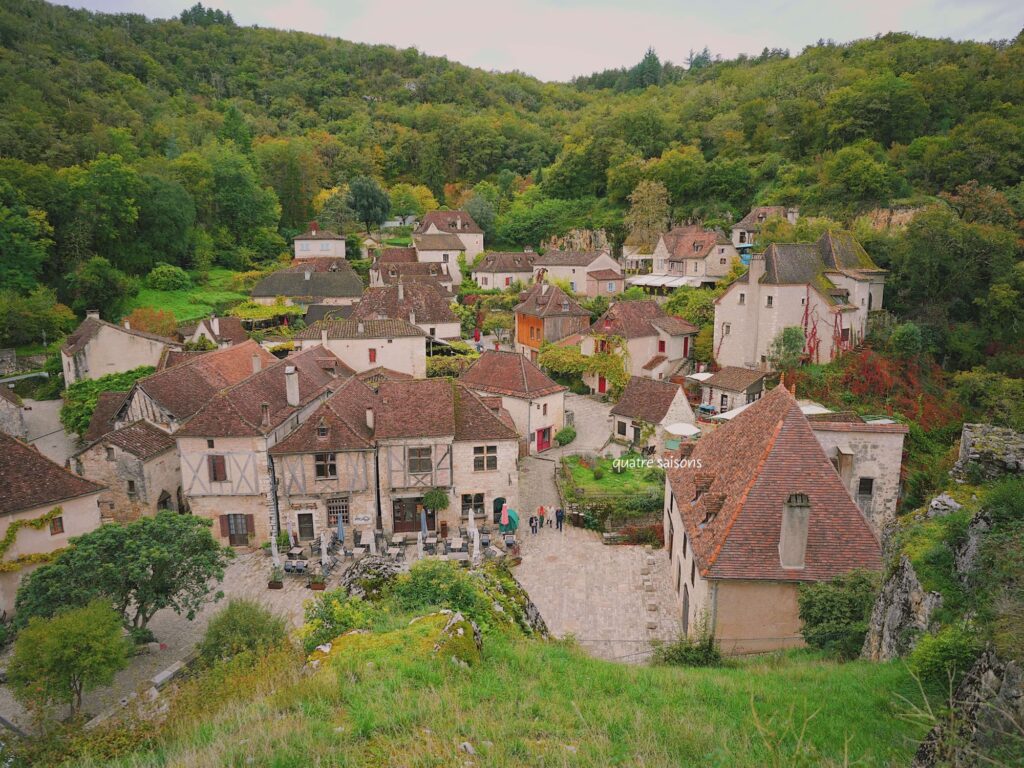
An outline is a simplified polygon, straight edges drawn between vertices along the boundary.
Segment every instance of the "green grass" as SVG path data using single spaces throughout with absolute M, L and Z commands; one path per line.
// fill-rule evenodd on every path
M 249 298 L 247 294 L 232 289 L 231 280 L 235 273 L 230 270 L 222 268 L 210 269 L 208 282 L 202 285 L 197 284 L 187 290 L 165 291 L 143 287 L 132 301 L 126 306 L 126 314 L 139 307 L 150 307 L 171 311 L 179 323 L 185 323 L 205 317 L 216 311 L 223 313 L 227 308 Z
M 412 236 L 397 236 L 393 237 L 385 238 L 382 244 L 387 247 L 407 247 L 412 245 Z
M 644 494 L 661 492 L 664 487 L 664 475 L 645 468 L 626 469 L 620 473 L 613 472 L 613 460 L 605 458 L 600 459 L 595 462 L 588 462 L 589 467 L 581 465 L 579 456 L 568 456 L 564 460 L 572 476 L 574 484 L 589 494 L 621 494 L 625 495 L 640 493 Z M 600 480 L 594 479 L 594 467 L 600 468 L 604 474 Z M 627 459 L 634 455 L 630 454 L 622 458 Z

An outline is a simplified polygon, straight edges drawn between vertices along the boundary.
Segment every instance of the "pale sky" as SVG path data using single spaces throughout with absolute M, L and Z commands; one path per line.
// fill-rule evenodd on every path
M 742 53 L 758 54 L 764 47 L 789 48 L 793 54 L 822 38 L 842 42 L 892 31 L 983 41 L 1016 37 L 1024 24 L 1024 7 L 1019 0 L 503 0 L 205 0 L 202 4 L 231 12 L 237 23 L 306 31 L 361 42 L 410 47 L 472 66 L 501 71 L 519 70 L 546 80 L 562 80 L 604 69 L 635 64 L 652 45 L 662 59 L 682 63 L 690 49 L 708 48 L 726 58 Z M 154 18 L 174 17 L 196 0 L 57 0 L 70 5 L 108 12 L 135 12 Z

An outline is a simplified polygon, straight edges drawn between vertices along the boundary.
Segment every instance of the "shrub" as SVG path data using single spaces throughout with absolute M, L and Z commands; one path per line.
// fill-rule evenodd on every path
M 570 426 L 565 426 L 554 435 L 555 442 L 560 446 L 564 446 L 572 442 L 576 438 L 577 433 L 574 427 Z
M 910 669 L 926 684 L 955 688 L 963 676 L 972 665 L 982 649 L 981 641 L 970 628 L 962 624 L 944 626 L 937 634 L 928 634 L 921 637 L 909 657 L 908 662 Z
M 209 666 L 217 662 L 229 659 L 244 653 L 259 655 L 286 643 L 287 633 L 285 621 L 256 603 L 245 600 L 231 600 L 225 608 L 211 619 L 203 639 L 199 646 L 200 661 Z
M 1017 477 L 1009 477 L 1001 480 L 990 487 L 984 501 L 984 506 L 994 524 L 1018 522 L 1024 521 L 1024 479 Z
M 653 659 L 655 664 L 676 666 L 697 667 L 714 667 L 723 665 L 723 657 L 713 635 L 707 628 L 705 621 L 700 621 L 695 637 L 684 636 L 672 643 L 661 646 L 655 649 Z
M 187 272 L 179 267 L 167 264 L 158 264 L 149 273 L 146 279 L 147 286 L 154 289 L 167 291 L 186 290 L 192 287 L 192 282 Z
M 604 470 L 598 466 L 593 468 L 593 476 L 595 480 L 600 481 L 604 476 Z
M 340 635 L 353 629 L 364 629 L 370 627 L 377 617 L 378 612 L 374 605 L 357 597 L 349 596 L 343 588 L 323 592 L 319 598 L 306 604 L 304 614 L 305 623 L 298 632 L 306 652 L 312 652 L 317 646 L 331 641 Z
M 867 571 L 856 570 L 825 582 L 809 583 L 801 585 L 798 596 L 799 614 L 803 623 L 802 634 L 809 645 L 838 654 L 842 658 L 854 658 L 862 648 L 879 581 L 877 574 Z
M 649 545 L 656 548 L 664 547 L 664 532 L 662 523 L 641 526 L 631 525 L 623 527 L 620 531 L 625 543 L 637 545 Z
M 489 616 L 489 605 L 477 587 L 474 578 L 454 562 L 422 560 L 414 564 L 408 573 L 400 576 L 392 583 L 388 595 L 401 609 L 418 610 L 435 607 L 461 611 L 478 621 Z

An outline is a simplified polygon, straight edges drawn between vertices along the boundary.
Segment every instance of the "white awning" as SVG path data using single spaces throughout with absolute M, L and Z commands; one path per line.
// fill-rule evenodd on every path
M 705 371 L 706 372 L 700 372 L 692 373 L 686 376 L 686 378 L 699 382 L 703 382 L 710 378 L 714 376 L 714 373 Z
M 816 403 L 808 403 L 799 406 L 802 413 L 806 415 L 815 415 L 832 412 L 830 410 Z M 712 416 L 713 419 L 722 420 L 730 420 L 754 404 L 748 403 L 723 413 Z
M 691 437 L 700 434 L 701 430 L 694 425 L 683 422 L 671 423 L 665 427 L 665 431 L 672 435 L 676 436 Z

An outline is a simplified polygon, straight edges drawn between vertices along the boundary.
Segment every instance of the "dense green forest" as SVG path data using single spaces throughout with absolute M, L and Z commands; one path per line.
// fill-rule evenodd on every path
M 842 45 L 824 41 L 797 54 L 767 49 L 759 56 L 720 60 L 705 49 L 679 66 L 661 62 L 652 50 L 636 67 L 581 77 L 571 83 L 543 83 L 520 73 L 488 73 L 408 49 L 363 45 L 307 34 L 237 26 L 229 15 L 196 6 L 170 21 L 91 13 L 29 0 L 8 0 L 0 10 L 0 267 L 5 343 L 36 341 L 47 323 L 50 339 L 72 320 L 54 301 L 80 312 L 90 304 L 115 317 L 154 265 L 167 262 L 203 274 L 215 266 L 244 271 L 274 262 L 312 216 L 352 232 L 363 226 L 352 193 L 379 186 L 390 193 L 392 214 L 415 213 L 434 204 L 468 207 L 487 230 L 489 246 L 522 247 L 577 227 L 603 227 L 621 244 L 631 194 L 641 180 L 660 181 L 667 190 L 672 217 L 728 226 L 756 203 L 800 205 L 804 223 L 786 237 L 807 238 L 826 226 L 852 227 L 879 264 L 892 269 L 886 306 L 922 325 L 927 343 L 947 368 L 962 369 L 988 362 L 1002 373 L 1021 376 L 1020 336 L 1024 335 L 1024 267 L 1020 267 L 1024 188 L 1024 38 L 992 43 L 957 42 L 894 34 Z M 891 227 L 886 208 L 908 213 Z

